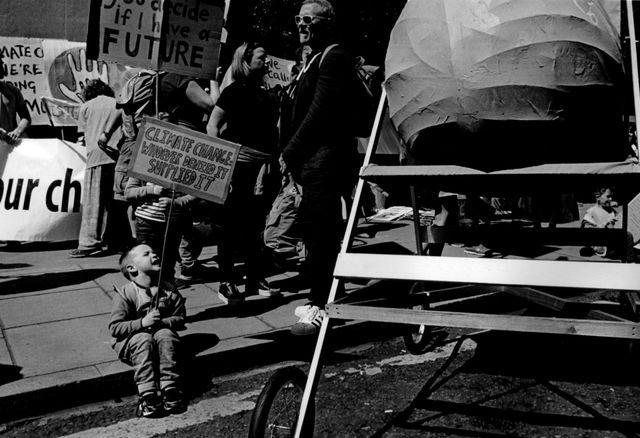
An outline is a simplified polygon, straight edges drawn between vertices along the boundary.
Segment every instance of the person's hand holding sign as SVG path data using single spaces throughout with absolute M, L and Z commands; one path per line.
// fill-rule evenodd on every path
M 170 190 L 162 186 L 158 185 L 154 185 L 152 191 L 153 189 L 153 194 L 160 197 L 165 197 L 170 196 L 171 192 Z
M 154 185 L 152 189 L 153 195 L 158 196 L 158 206 L 163 209 L 167 208 L 171 202 L 171 190 L 166 188 L 159 185 Z
M 144 316 L 141 321 L 142 327 L 147 328 L 152 326 L 160 322 L 160 312 L 157 310 L 152 310 Z

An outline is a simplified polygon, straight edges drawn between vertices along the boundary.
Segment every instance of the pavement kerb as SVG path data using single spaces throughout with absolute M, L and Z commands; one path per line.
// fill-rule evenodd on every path
M 21 391 L 17 389 L 10 394 L 3 394 L 0 386 L 0 424 L 41 416 L 52 412 L 90 403 L 98 402 L 135 395 L 132 369 L 116 360 L 105 364 L 114 364 L 115 371 L 95 376 L 96 365 L 68 370 L 50 375 L 50 380 L 57 383 L 37 385 L 27 380 L 47 380 L 47 375 L 22 380 L 22 385 L 32 387 Z M 198 355 L 188 363 L 190 380 L 186 385 L 192 397 L 204 392 L 210 387 L 213 378 L 267 366 L 280 362 L 289 361 L 306 363 L 310 362 L 316 343 L 316 337 L 296 337 L 289 334 L 289 328 L 265 332 L 258 334 L 284 339 L 274 340 L 260 343 L 252 343 L 234 348 Z M 336 349 L 399 336 L 396 329 L 384 329 L 362 330 L 373 323 L 360 322 L 348 322 L 333 328 L 340 333 L 333 337 Z M 237 338 L 241 343 L 243 338 Z
M 19 380 L 0 387 L 0 423 L 38 416 L 55 411 L 79 405 L 134 395 L 136 390 L 133 381 L 133 369 L 116 360 L 111 362 L 72 369 L 46 375 Z M 194 366 L 200 370 L 210 368 L 211 364 L 238 363 L 233 359 L 243 358 L 242 369 L 236 368 L 232 371 L 240 371 L 250 367 L 263 365 L 258 358 L 265 357 L 265 348 L 274 349 L 270 342 L 255 344 L 198 355 L 189 361 L 188 366 Z M 99 365 L 114 366 L 112 371 L 102 373 L 96 369 Z M 233 369 L 217 370 L 231 372 Z M 12 386 L 14 390 L 6 390 Z M 219 371 L 212 374 L 219 375 Z

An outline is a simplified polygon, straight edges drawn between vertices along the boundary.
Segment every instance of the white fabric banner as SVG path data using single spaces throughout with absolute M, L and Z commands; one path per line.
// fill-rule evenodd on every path
M 86 82 L 91 79 L 100 79 L 111 86 L 118 95 L 127 68 L 116 63 L 86 60 L 85 42 L 74 42 L 62 40 L 0 36 L 0 55 L 3 59 L 6 71 L 6 80 L 16 86 L 22 93 L 32 117 L 32 125 L 74 126 L 76 123 L 73 117 L 64 117 L 64 112 L 77 111 L 82 101 L 81 94 Z M 51 119 L 47 114 L 44 97 L 49 98 L 50 107 Z
M 73 240 L 78 238 L 81 219 L 81 210 L 82 188 L 86 163 L 86 153 L 84 147 L 57 139 L 22 139 L 19 145 L 11 146 L 5 143 L 0 143 L 0 226 L 0 240 L 37 241 L 50 241 Z

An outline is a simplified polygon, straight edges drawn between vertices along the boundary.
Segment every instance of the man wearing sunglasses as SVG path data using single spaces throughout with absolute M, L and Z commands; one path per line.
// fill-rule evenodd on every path
M 291 120 L 292 136 L 282 151 L 281 164 L 283 172 L 289 171 L 296 182 L 302 185 L 302 198 L 299 214 L 307 254 L 305 272 L 310 284 L 310 304 L 297 308 L 295 313 L 299 320 L 292 328 L 292 333 L 298 335 L 315 334 L 320 327 L 331 285 L 334 266 L 343 230 L 341 195 L 350 192 L 357 179 L 357 146 L 350 111 L 356 111 L 351 98 L 354 58 L 347 53 L 342 46 L 334 44 L 334 28 L 335 14 L 332 5 L 326 0 L 305 0 L 295 20 L 298 29 L 300 45 L 312 48 L 306 63 L 299 75 L 295 93 Z

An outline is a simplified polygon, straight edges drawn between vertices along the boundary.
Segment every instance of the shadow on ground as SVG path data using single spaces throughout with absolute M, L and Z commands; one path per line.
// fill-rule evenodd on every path
M 248 337 L 255 339 L 272 341 L 226 352 L 222 361 L 217 357 L 212 358 L 204 357 L 198 358 L 191 363 L 187 364 L 189 370 L 187 386 L 190 397 L 196 397 L 203 394 L 212 387 L 211 381 L 214 377 L 288 361 L 310 363 L 316 343 L 316 336 L 303 337 L 292 335 L 289 328 Z M 384 341 L 401 335 L 399 326 L 366 322 L 348 325 L 341 325 L 339 323 L 329 331 L 323 350 L 323 359 L 325 364 L 330 365 L 345 362 L 361 357 L 366 353 L 356 354 L 339 351 L 348 347 L 374 342 Z
M 187 316 L 187 323 L 192 323 L 219 318 L 243 318 L 260 315 L 280 307 L 285 304 L 297 300 L 304 295 L 290 294 L 274 297 L 267 299 L 251 300 L 235 305 L 216 306 L 208 308 L 200 312 Z
M 11 269 L 17 269 L 26 268 L 32 266 L 32 265 L 25 263 L 0 263 L 0 270 Z
M 55 273 L 49 273 L 21 276 L 0 283 L 1 286 L 0 295 L 6 295 L 38 291 L 42 291 L 44 285 L 48 289 L 52 289 L 84 283 L 108 274 L 118 272 L 116 269 L 97 268 L 95 269 L 79 269 L 74 271 Z
M 42 251 L 56 251 L 70 249 L 76 249 L 78 241 L 73 241 L 45 242 L 10 242 L 1 247 L 0 248 L 0 252 L 19 253 Z
M 13 365 L 0 364 L 0 385 L 2 385 L 22 378 L 21 371 L 21 367 Z
M 428 380 L 408 406 L 370 436 L 383 437 L 392 429 L 404 429 L 451 436 L 494 437 L 526 437 L 527 424 L 551 429 L 568 428 L 573 431 L 570 436 L 605 436 L 604 431 L 616 432 L 626 437 L 640 437 L 640 420 L 635 403 L 622 405 L 620 400 L 613 406 L 607 399 L 608 395 L 597 396 L 598 390 L 584 389 L 595 384 L 603 385 L 602 391 L 614 391 L 614 387 L 639 387 L 640 381 L 637 371 L 638 356 L 630 354 L 629 341 L 617 341 L 609 339 L 549 335 L 488 332 L 473 337 L 477 344 L 473 357 L 467 360 L 459 358 L 461 342 L 457 344 L 446 361 Z

